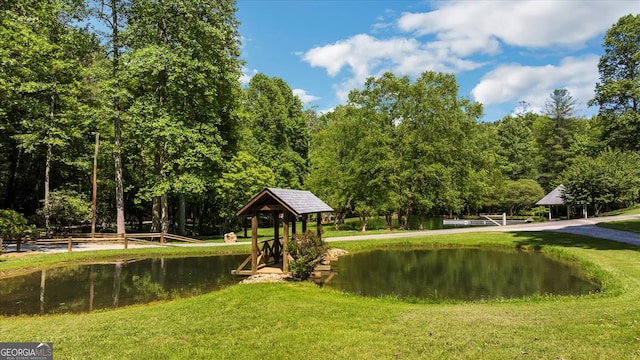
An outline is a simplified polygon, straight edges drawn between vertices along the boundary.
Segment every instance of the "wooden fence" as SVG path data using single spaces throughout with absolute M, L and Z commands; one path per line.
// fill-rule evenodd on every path
M 128 243 L 151 244 L 167 246 L 172 246 L 171 241 L 175 241 L 193 243 L 202 243 L 204 241 L 178 235 L 160 232 L 161 233 L 129 233 L 120 235 L 104 233 L 96 234 L 91 238 L 91 234 L 74 234 L 61 238 L 39 239 L 28 242 L 38 245 L 62 245 L 66 244 L 70 253 L 74 244 L 123 244 L 124 249 L 128 249 Z M 18 245 L 18 251 L 20 250 Z

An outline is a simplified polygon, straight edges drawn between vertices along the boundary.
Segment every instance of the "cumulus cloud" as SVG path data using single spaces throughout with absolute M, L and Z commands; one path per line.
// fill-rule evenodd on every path
M 306 93 L 306 91 L 302 89 L 292 89 L 293 94 L 299 98 L 304 104 L 312 102 L 320 99 L 320 97 L 314 96 Z
M 412 33 L 417 37 L 433 35 L 453 52 L 461 56 L 466 56 L 477 52 L 494 53 L 499 50 L 498 39 L 508 45 L 535 48 L 555 46 L 581 47 L 589 40 L 607 30 L 623 13 L 634 13 L 638 11 L 638 4 L 634 1 L 554 1 L 525 0 L 519 1 L 457 1 L 443 2 L 441 7 L 433 11 L 422 13 L 405 13 L 398 21 L 398 25 L 401 30 Z
M 477 85 L 473 88 L 472 93 L 475 100 L 487 105 L 491 105 L 525 100 L 531 104 L 534 111 L 542 109 L 550 94 L 554 89 L 566 88 L 579 103 L 586 103 L 593 95 L 593 91 L 598 78 L 598 71 L 597 67 L 599 59 L 598 55 L 589 55 L 581 57 L 566 57 L 557 65 L 550 64 L 543 66 L 526 66 L 518 64 L 504 64 L 485 74 Z
M 428 44 L 423 44 L 415 39 L 398 37 L 387 39 L 378 39 L 366 34 L 359 34 L 344 40 L 314 48 L 306 52 L 302 58 L 312 66 L 325 68 L 329 76 L 336 77 L 344 68 L 348 69 L 350 75 L 347 80 L 335 86 L 338 97 L 342 100 L 346 99 L 348 92 L 362 84 L 369 76 L 378 76 L 386 71 L 390 71 L 398 75 L 405 75 L 416 76 L 427 70 L 446 72 L 457 72 L 475 69 L 482 65 L 473 61 L 452 57 L 447 53 Z
M 584 48 L 596 39 L 601 40 L 602 35 L 621 15 L 638 12 L 637 1 L 616 0 L 604 1 L 546 1 L 532 0 L 510 1 L 476 1 L 457 0 L 444 2 L 433 2 L 434 10 L 426 12 L 403 13 L 396 20 L 394 29 L 398 32 L 388 39 L 367 34 L 359 34 L 311 49 L 302 54 L 302 59 L 313 67 L 324 68 L 329 76 L 339 79 L 332 87 L 340 101 L 345 101 L 350 90 L 361 87 L 367 77 L 380 75 L 387 70 L 399 75 L 417 76 L 425 71 L 460 73 L 486 67 L 488 71 L 473 90 L 473 97 L 487 105 L 526 100 L 537 106 L 543 105 L 550 92 L 557 88 L 567 88 L 575 98 L 584 103 L 591 98 L 598 74 L 596 54 L 558 59 L 559 54 Z M 516 63 L 503 64 L 499 61 L 515 61 L 511 54 L 518 51 L 522 53 L 534 53 L 554 59 L 546 66 L 529 66 Z M 374 27 L 374 32 L 391 29 L 388 23 L 380 21 L 384 26 Z
M 258 73 L 258 69 L 248 69 L 244 67 L 241 70 L 242 73 L 239 80 L 242 85 L 245 85 L 249 83 L 252 77 Z

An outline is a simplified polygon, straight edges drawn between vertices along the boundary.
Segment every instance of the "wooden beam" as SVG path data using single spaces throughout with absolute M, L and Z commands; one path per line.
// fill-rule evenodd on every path
M 316 213 L 317 225 L 317 234 L 320 239 L 322 238 L 322 214 L 323 213 L 320 212 Z
M 300 217 L 302 217 L 302 230 L 303 234 L 306 233 L 307 229 L 307 224 L 308 214 L 304 214 Z
M 291 219 L 292 227 L 292 234 L 296 234 L 297 232 L 297 228 L 296 224 L 297 216 L 295 214 L 291 214 L 290 219 Z
M 258 211 L 253 211 L 251 222 L 252 228 L 252 237 L 251 268 L 252 274 L 256 274 L 258 269 L 257 262 L 258 252 L 259 252 L 257 240 L 258 238 Z
M 279 230 L 280 226 L 279 219 L 279 212 L 275 211 L 272 211 L 272 215 L 274 226 L 274 239 L 279 239 Z
M 288 258 L 287 245 L 289 238 L 289 221 L 290 213 L 287 211 L 285 211 L 283 217 L 284 217 L 283 222 L 283 239 L 282 243 L 283 249 L 282 254 L 283 273 L 288 273 Z

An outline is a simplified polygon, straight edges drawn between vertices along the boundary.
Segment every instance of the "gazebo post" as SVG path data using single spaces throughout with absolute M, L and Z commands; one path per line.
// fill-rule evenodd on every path
M 279 230 L 280 226 L 279 219 L 279 213 L 276 211 L 272 211 L 271 214 L 273 219 L 274 225 L 274 239 L 277 241 L 279 238 Z
M 288 273 L 288 257 L 287 244 L 289 236 L 289 221 L 290 213 L 285 209 L 283 216 L 283 239 L 282 244 L 283 248 L 282 257 L 282 263 L 283 267 L 282 270 L 284 274 Z
M 303 214 L 301 215 L 302 219 L 302 232 L 303 234 L 306 233 L 307 229 L 307 224 L 308 214 Z
M 319 212 L 317 214 L 316 212 L 317 226 L 317 234 L 319 239 L 323 238 L 322 237 L 322 214 L 323 213 Z
M 297 232 L 297 216 L 292 214 L 291 215 L 291 228 L 292 226 L 291 232 L 292 234 L 296 234 Z
M 253 210 L 251 219 L 252 235 L 252 241 L 251 264 L 251 270 L 252 274 L 257 274 L 257 259 L 259 250 L 257 241 L 258 237 L 258 212 Z

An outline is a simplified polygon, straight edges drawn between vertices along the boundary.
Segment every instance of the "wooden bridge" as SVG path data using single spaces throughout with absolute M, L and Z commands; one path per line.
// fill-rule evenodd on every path
M 241 275 L 264 274 L 283 273 L 282 268 L 282 260 L 283 252 L 282 237 L 275 239 L 263 240 L 258 242 L 259 253 L 256 260 L 257 270 L 254 274 L 251 269 L 246 269 L 247 265 L 250 265 L 253 255 L 249 255 L 235 270 L 232 270 L 232 274 Z M 287 254 L 289 261 L 293 260 L 291 256 Z

